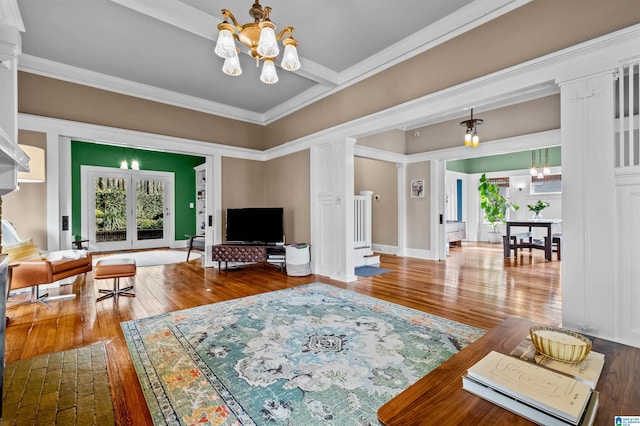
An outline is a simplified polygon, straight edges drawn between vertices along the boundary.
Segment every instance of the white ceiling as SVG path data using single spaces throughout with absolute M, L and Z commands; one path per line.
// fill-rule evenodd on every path
M 271 19 L 278 27 L 293 26 L 303 69 L 293 73 L 278 68 L 279 82 L 273 86 L 259 82 L 259 70 L 249 55 L 241 55 L 242 76 L 230 77 L 221 72 L 223 60 L 215 55 L 214 49 L 221 8 L 229 9 L 242 24 L 251 21 L 248 13 L 252 0 L 17 0 L 25 27 L 19 64 L 21 70 L 80 83 L 255 123 L 267 124 L 328 95 L 411 57 L 526 3 L 531 0 L 325 0 L 321 2 L 282 0 L 263 0 L 262 5 L 272 7 Z

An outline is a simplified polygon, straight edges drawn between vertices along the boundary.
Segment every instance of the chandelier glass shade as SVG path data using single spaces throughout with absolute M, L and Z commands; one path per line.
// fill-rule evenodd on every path
M 475 147 L 479 146 L 479 137 L 477 131 L 477 127 L 482 124 L 483 124 L 484 120 L 482 119 L 473 119 L 473 108 L 471 108 L 471 115 L 469 120 L 461 121 L 459 125 L 466 128 L 464 140 L 464 146 L 470 146 Z
M 297 51 L 297 42 L 293 37 L 293 27 L 286 27 L 280 33 L 276 33 L 276 25 L 268 18 L 272 9 L 268 6 L 264 8 L 259 4 L 259 0 L 255 1 L 248 13 L 255 21 L 243 25 L 239 24 L 233 14 L 227 9 L 222 10 L 224 21 L 218 25 L 218 37 L 215 49 L 215 53 L 220 57 L 225 59 L 223 70 L 227 75 L 236 76 L 242 73 L 238 56 L 239 50 L 236 46 L 236 40 L 248 48 L 248 52 L 256 61 L 256 67 L 263 61 L 263 68 L 260 78 L 264 83 L 271 84 L 276 83 L 278 79 L 275 64 L 275 59 L 281 51 L 277 41 L 281 40 L 285 48 L 282 60 L 281 67 L 288 71 L 296 71 L 301 67 Z
M 260 78 L 261 81 L 267 84 L 273 84 L 278 82 L 278 78 L 275 65 L 273 58 L 265 58 L 264 61 L 262 70 Z
M 225 59 L 222 70 L 226 74 L 232 76 L 237 76 L 243 73 L 239 62 L 239 58 L 236 53 L 236 55 Z

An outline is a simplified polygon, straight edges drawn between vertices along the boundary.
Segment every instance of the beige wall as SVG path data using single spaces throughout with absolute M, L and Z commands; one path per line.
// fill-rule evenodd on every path
M 18 79 L 18 112 L 145 132 L 248 148 L 263 149 L 263 126 L 252 124 L 173 106 L 50 78 L 20 71 Z
M 360 138 L 357 141 L 358 145 L 374 148 L 382 150 L 401 154 L 405 154 L 405 132 L 401 130 L 392 130 L 378 134 Z
M 372 200 L 372 244 L 398 246 L 398 201 L 397 168 L 395 163 L 362 158 L 355 158 L 354 171 L 355 195 L 363 191 L 372 191 L 379 196 L 379 200 Z
M 406 176 L 407 199 L 406 214 L 406 225 L 407 235 L 406 240 L 408 249 L 416 249 L 427 250 L 431 249 L 430 242 L 430 226 L 431 218 L 430 211 L 431 207 L 430 178 L 430 174 L 431 162 L 421 162 L 407 165 Z M 425 194 L 423 198 L 411 198 L 409 189 L 411 181 L 417 179 L 424 179 L 425 184 L 423 189 Z
M 284 213 L 286 243 L 310 243 L 310 150 L 306 150 L 265 162 L 265 205 L 269 207 L 284 207 Z
M 640 22 L 640 8 L 637 0 L 535 0 L 507 14 L 404 62 L 397 65 L 266 126 L 265 145 L 271 147 L 396 105 L 437 91 L 576 44 Z
M 310 243 L 309 204 L 309 181 L 310 159 L 308 150 L 264 162 L 230 158 L 226 157 L 222 159 L 222 208 L 223 214 L 222 227 L 223 241 L 224 237 L 225 222 L 224 213 L 227 208 L 260 207 L 283 207 L 285 212 L 285 235 L 287 243 L 300 242 Z
M 482 118 L 485 122 L 477 128 L 481 141 L 488 141 L 551 130 L 560 129 L 560 95 L 554 95 L 535 100 L 482 113 L 474 113 L 474 118 Z M 459 125 L 461 120 L 452 120 L 421 128 L 419 137 L 414 137 L 415 129 L 406 132 L 406 140 L 407 154 L 411 154 L 440 149 L 462 146 L 465 129 Z
M 12 192 L 2 197 L 2 218 L 11 222 L 14 226 L 20 237 L 24 239 L 32 238 L 37 246 L 42 250 L 47 250 L 47 232 L 46 227 L 47 213 L 46 194 L 47 182 L 42 183 L 19 183 L 20 190 Z M 26 145 L 36 146 L 46 150 L 46 135 L 43 133 L 20 130 L 18 136 L 18 143 Z
M 222 217 L 222 238 L 225 242 L 225 232 L 226 222 L 225 213 L 227 208 L 258 207 L 265 207 L 264 180 L 264 163 L 259 161 L 247 160 L 223 157 L 222 160 Z

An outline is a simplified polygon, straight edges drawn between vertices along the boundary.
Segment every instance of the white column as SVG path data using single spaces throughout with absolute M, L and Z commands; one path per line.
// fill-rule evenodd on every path
M 434 260 L 446 260 L 446 247 L 449 245 L 445 243 L 445 161 L 437 160 L 431 161 L 431 217 L 432 217 L 430 230 L 430 245 Z
M 406 173 L 406 164 L 396 164 L 397 169 L 398 201 L 398 240 L 397 255 L 404 257 L 407 255 L 406 238 L 406 208 L 407 196 Z
M 214 263 L 212 259 L 212 245 L 221 243 L 221 194 L 222 190 L 221 185 L 221 157 L 218 155 L 206 157 L 205 169 L 207 186 L 206 191 L 207 196 L 206 201 L 205 249 L 202 262 L 203 267 L 213 267 Z
M 355 139 L 348 138 L 341 141 L 331 142 L 324 145 L 311 147 L 311 228 L 312 266 L 314 273 L 328 276 L 332 279 L 344 282 L 356 281 L 355 262 L 353 241 L 354 152 Z
M 613 339 L 615 335 L 614 317 L 615 313 L 615 259 L 616 245 L 614 153 L 614 72 L 609 72 L 561 82 L 561 126 L 563 181 L 562 195 L 563 217 L 562 229 L 563 235 L 562 248 L 563 326 L 572 329 Z
M 0 1 L 0 167 L 0 195 L 4 195 L 16 189 L 18 166 L 22 172 L 27 170 L 28 157 L 18 148 L 17 104 L 18 104 L 17 84 L 18 56 L 21 52 L 21 41 L 20 30 L 24 30 L 18 8 L 15 0 Z
M 46 174 L 47 208 L 47 247 L 49 251 L 53 251 L 71 248 L 72 234 L 72 195 L 71 188 L 72 182 L 71 147 L 70 137 L 61 137 L 57 132 L 46 132 Z M 69 229 L 64 231 L 62 227 L 62 216 L 68 217 L 69 223 Z M 75 218 L 76 222 L 82 218 Z

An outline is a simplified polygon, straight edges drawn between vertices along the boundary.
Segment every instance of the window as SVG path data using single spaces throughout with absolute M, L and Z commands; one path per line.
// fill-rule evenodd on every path
M 531 194 L 541 194 L 562 193 L 562 185 L 561 174 L 553 174 L 539 178 L 536 176 L 531 176 Z

